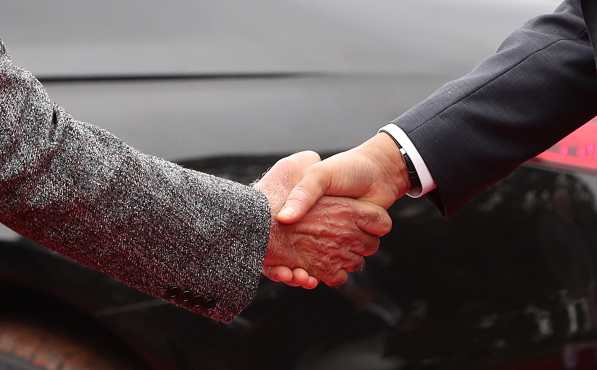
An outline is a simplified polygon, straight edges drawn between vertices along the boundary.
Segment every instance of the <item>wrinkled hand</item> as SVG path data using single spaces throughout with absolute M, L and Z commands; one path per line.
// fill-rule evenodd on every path
M 335 196 L 344 196 L 370 202 L 386 209 L 407 192 L 410 186 L 405 162 L 396 145 L 390 137 L 384 133 L 380 133 L 361 145 L 348 151 L 333 156 L 323 161 L 315 163 L 306 171 L 305 175 L 290 193 L 283 208 L 276 217 L 277 221 L 286 224 L 292 224 L 303 218 L 322 196 L 326 195 Z
M 379 237 L 385 235 L 391 228 L 391 218 L 382 208 L 369 203 L 346 198 L 323 197 L 300 222 L 290 225 L 283 225 L 273 221 L 270 236 L 270 240 L 264 264 L 264 274 L 271 279 L 295 286 L 314 288 L 319 280 L 330 286 L 342 285 L 347 280 L 347 273 L 361 269 L 364 262 L 363 257 L 375 253 L 379 245 Z M 286 199 L 292 187 L 296 185 L 304 175 L 306 169 L 320 160 L 315 152 L 302 152 L 281 160 L 256 184 L 256 188 L 265 193 L 270 203 L 272 215 L 276 215 Z

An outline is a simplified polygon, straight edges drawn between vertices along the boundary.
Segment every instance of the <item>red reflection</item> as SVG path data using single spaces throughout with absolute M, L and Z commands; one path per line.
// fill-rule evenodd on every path
M 540 163 L 545 163 L 568 166 L 582 169 L 597 170 L 597 117 L 578 129 L 548 150 L 542 153 L 536 157 L 536 161 Z

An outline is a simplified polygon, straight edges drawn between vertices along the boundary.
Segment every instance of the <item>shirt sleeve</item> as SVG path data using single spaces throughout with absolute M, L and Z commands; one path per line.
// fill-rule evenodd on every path
M 390 135 L 404 150 L 411 160 L 415 168 L 418 177 L 421 183 L 421 187 L 417 189 L 413 189 L 406 194 L 413 198 L 419 198 L 424 196 L 436 188 L 436 184 L 424 160 L 417 149 L 408 136 L 400 127 L 393 123 L 391 123 L 379 129 L 382 131 Z

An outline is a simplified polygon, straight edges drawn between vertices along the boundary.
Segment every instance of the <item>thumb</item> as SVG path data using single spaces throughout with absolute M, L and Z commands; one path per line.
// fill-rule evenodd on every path
M 303 178 L 291 191 L 284 205 L 276 217 L 276 220 L 281 223 L 288 224 L 296 223 L 306 215 L 307 213 L 328 190 L 331 179 L 330 172 L 325 169 L 327 168 L 321 164 L 325 162 L 321 162 L 312 166 L 307 172 Z

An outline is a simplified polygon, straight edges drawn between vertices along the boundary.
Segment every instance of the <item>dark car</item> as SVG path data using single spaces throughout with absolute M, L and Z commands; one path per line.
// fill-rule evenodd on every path
M 590 123 L 483 194 L 450 219 L 444 219 L 429 201 L 403 199 L 391 209 L 395 230 L 384 239 L 379 254 L 368 258 L 366 271 L 352 275 L 346 286 L 303 291 L 263 281 L 255 302 L 229 325 L 220 324 L 140 293 L 4 230 L 0 249 L 0 369 L 18 370 L 145 369 L 275 369 L 318 370 L 445 369 L 532 370 L 597 368 L 596 294 L 597 232 L 597 123 Z M 355 145 L 444 82 L 468 70 L 523 21 L 555 7 L 554 1 L 379 0 L 374 2 L 338 0 L 256 1 L 211 0 L 163 2 L 152 0 L 141 2 L 60 0 L 46 3 L 8 0 L 0 12 L 0 33 L 15 61 L 39 76 L 53 98 L 79 118 L 106 128 L 144 152 L 165 157 L 187 167 L 249 184 L 282 156 L 307 148 L 329 154 Z

